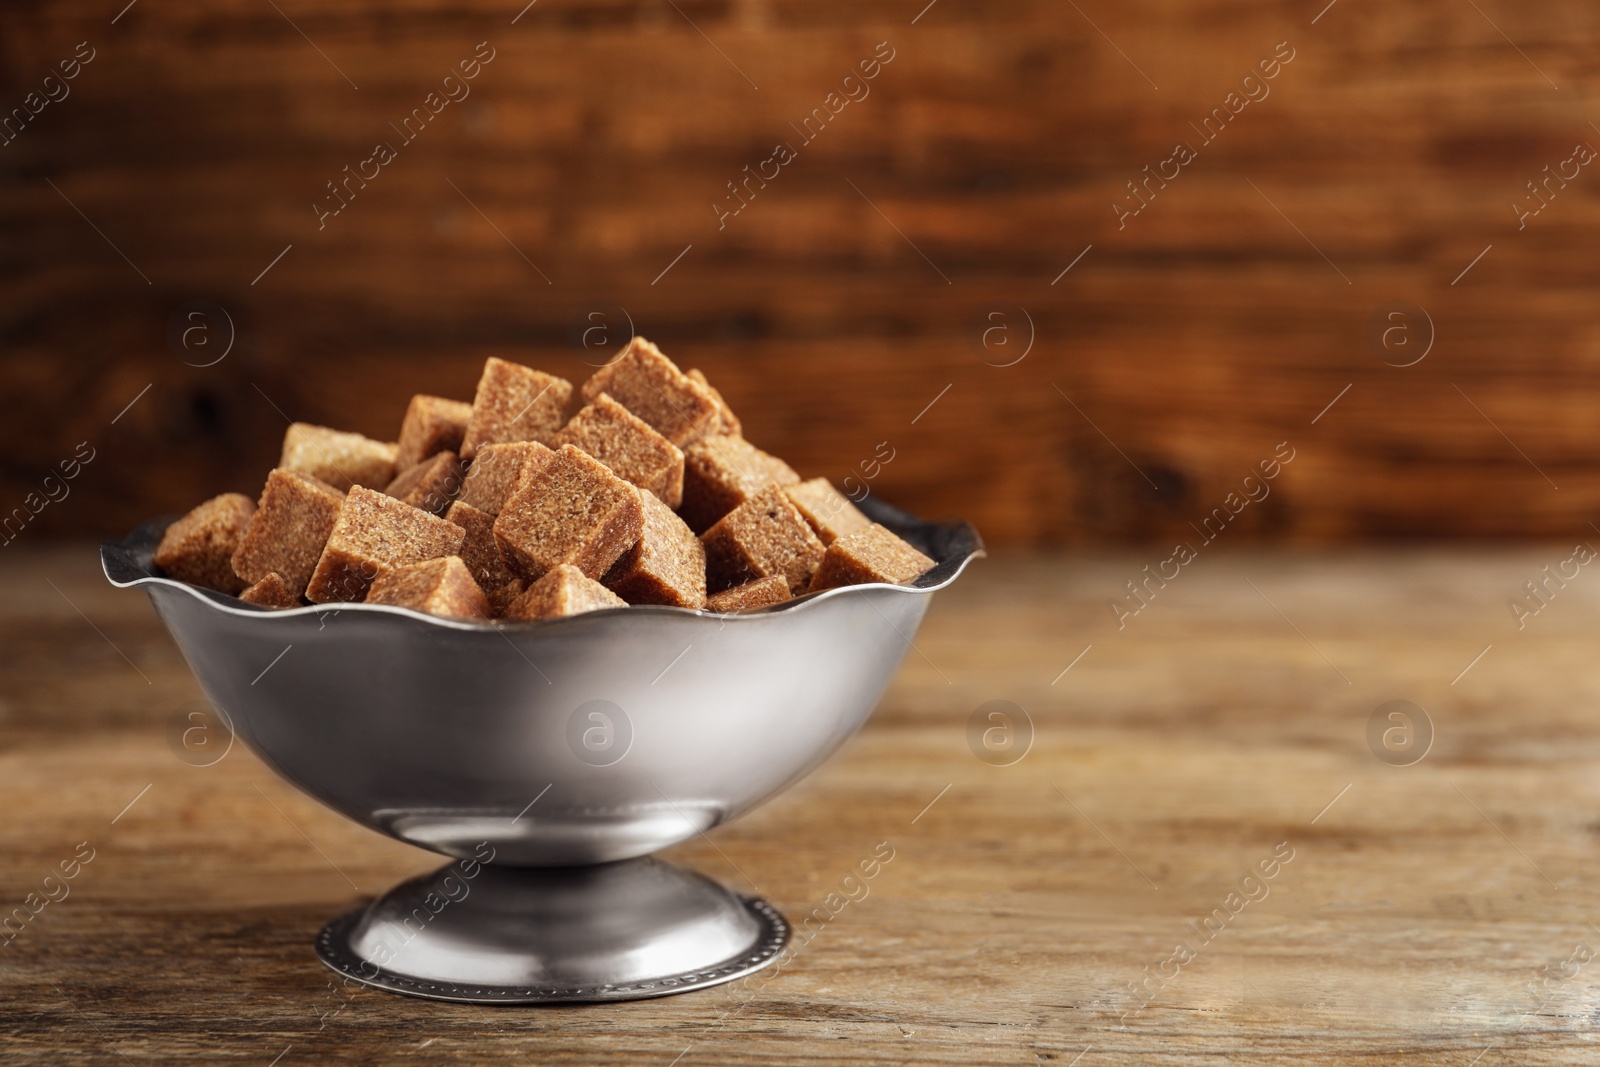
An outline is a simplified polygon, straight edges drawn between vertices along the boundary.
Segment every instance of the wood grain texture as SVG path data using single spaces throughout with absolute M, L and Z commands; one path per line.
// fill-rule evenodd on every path
M 114 532 L 223 490 L 255 490 L 290 417 L 391 437 L 412 392 L 468 396 L 486 355 L 507 355 L 574 377 L 587 373 L 571 323 L 595 302 L 623 307 L 636 327 L 722 387 L 756 440 L 809 474 L 844 479 L 885 440 L 897 451 L 875 486 L 918 512 L 966 514 L 997 544 L 1166 543 L 1212 509 L 1279 440 L 1305 450 L 1272 502 L 1239 522 L 1238 540 L 1329 543 L 1372 538 L 1562 537 L 1584 528 L 1600 503 L 1594 291 L 1600 180 L 1586 167 L 1522 225 L 1512 204 L 1596 132 L 1600 15 L 1588 4 L 1282 2 L 1091 4 L 803 0 L 571 0 L 384 3 L 229 0 L 198 5 L 61 0 L 0 11 L 0 89 L 9 108 L 86 39 L 97 57 L 0 152 L 0 373 L 8 414 L 0 435 L 0 508 L 12 509 L 79 440 L 100 448 L 74 499 L 42 510 L 29 536 Z M 215 367 L 187 367 L 165 338 L 174 311 L 196 298 L 222 305 L 238 328 L 235 349 Z M 1382 364 L 1366 339 L 1372 314 L 1400 299 L 1425 308 L 1437 339 L 1426 360 L 1404 370 Z M 481 41 L 496 58 L 408 144 L 394 128 Z M 974 337 L 998 308 L 1026 309 L 1036 343 L 1015 367 L 990 367 Z M 1195 129 L 1282 41 L 1295 56 L 1210 144 Z M 882 41 L 895 57 L 810 143 L 796 129 Z M 311 204 L 386 139 L 399 155 L 321 228 Z M 1182 139 L 1199 153 L 1136 217 L 1120 221 L 1115 203 Z M 713 204 L 784 140 L 798 156 L 720 228 Z
M 294 791 L 241 748 L 206 769 L 181 764 L 166 747 L 167 722 L 198 690 L 141 595 L 107 588 L 86 549 L 0 558 L 0 903 L 16 905 L 83 840 L 97 851 L 64 900 L 49 905 L 0 955 L 0 1025 L 8 1064 L 295 1063 L 790 1064 L 942 1063 L 1123 1065 L 1592 1063 L 1600 970 L 1566 962 L 1600 944 L 1593 918 L 1600 752 L 1592 646 L 1600 595 L 1586 569 L 1519 632 L 1504 602 L 1570 548 L 1519 552 L 1213 556 L 1196 561 L 1119 631 L 1104 603 L 1147 560 L 1006 557 L 981 563 L 938 601 L 893 687 L 865 729 L 824 767 L 766 806 L 669 856 L 735 886 L 753 884 L 795 919 L 813 910 L 880 841 L 896 850 L 863 899 L 845 907 L 771 980 L 628 1005 L 521 1010 L 451 1006 L 362 991 L 344 1005 L 310 947 L 326 918 L 434 864 L 426 855 L 353 825 Z M 1376 760 L 1365 738 L 1371 712 L 1393 698 L 1417 702 L 1436 730 L 1431 751 L 1409 768 Z M 966 742 L 970 715 L 996 698 L 1023 706 L 1036 730 L 1032 750 L 1011 767 L 980 763 Z M 1207 943 L 1189 927 L 1213 912 L 1282 842 L 1294 857 Z M 1132 990 L 1182 940 L 1199 952 L 1143 1006 Z

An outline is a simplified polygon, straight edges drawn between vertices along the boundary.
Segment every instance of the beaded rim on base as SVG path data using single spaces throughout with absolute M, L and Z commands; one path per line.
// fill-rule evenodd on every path
M 752 949 L 710 968 L 657 977 L 624 985 L 558 986 L 508 986 L 428 980 L 379 968 L 375 968 L 349 949 L 348 937 L 366 911 L 365 906 L 343 914 L 324 926 L 316 941 L 317 956 L 330 969 L 363 984 L 395 993 L 430 999 L 480 1004 L 590 1003 L 633 1000 L 672 995 L 726 983 L 755 972 L 770 964 L 789 942 L 793 929 L 781 913 L 764 899 L 740 895 L 740 902 L 762 927 Z

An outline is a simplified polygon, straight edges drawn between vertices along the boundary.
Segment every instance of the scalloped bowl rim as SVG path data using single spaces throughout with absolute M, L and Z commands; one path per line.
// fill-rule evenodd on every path
M 294 619 L 334 611 L 349 611 L 399 617 L 449 629 L 488 633 L 526 632 L 566 625 L 577 621 L 624 615 L 637 618 L 641 613 L 739 623 L 810 609 L 822 601 L 884 589 L 906 594 L 927 594 L 946 588 L 956 580 L 973 560 L 988 556 L 978 531 L 966 520 L 926 521 L 882 503 L 870 509 L 882 513 L 874 521 L 886 518 L 899 525 L 914 525 L 964 536 L 965 555 L 949 554 L 916 581 L 920 582 L 948 568 L 948 574 L 928 584 L 865 583 L 803 594 L 785 602 L 757 609 L 728 614 L 664 605 L 634 605 L 599 609 L 577 615 L 550 619 L 478 621 L 431 615 L 400 606 L 359 603 L 333 603 L 276 610 L 246 603 L 231 595 L 159 575 L 145 573 L 125 581 L 113 575 L 111 552 L 131 554 L 131 543 L 169 525 L 180 516 L 160 516 L 140 524 L 120 541 L 101 544 L 102 567 L 110 584 L 118 588 L 133 588 L 147 585 L 170 588 L 185 592 L 220 612 L 242 617 Z M 128 566 L 139 569 L 139 564 L 129 559 Z

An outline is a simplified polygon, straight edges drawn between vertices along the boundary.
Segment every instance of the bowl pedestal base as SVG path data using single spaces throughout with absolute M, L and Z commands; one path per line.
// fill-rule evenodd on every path
M 323 928 L 316 945 L 322 962 L 348 979 L 396 993 L 457 1002 L 514 1004 L 615 1001 L 663 996 L 733 981 L 771 964 L 789 941 L 790 925 L 767 901 L 738 894 L 692 871 L 649 857 L 584 867 L 540 868 L 454 864 L 401 884 L 367 906 L 342 915 Z

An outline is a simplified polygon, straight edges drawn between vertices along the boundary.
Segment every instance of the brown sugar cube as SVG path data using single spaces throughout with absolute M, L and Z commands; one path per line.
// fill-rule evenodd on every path
M 498 515 L 526 469 L 540 465 L 555 453 L 543 444 L 531 441 L 479 446 L 468 470 L 458 500 L 490 515 Z
M 528 441 L 551 443 L 551 438 L 562 425 L 563 416 L 573 391 L 573 385 L 564 379 L 511 362 L 492 357 L 486 361 L 478 384 L 464 441 L 460 450 L 462 458 L 471 460 L 484 445 Z
M 535 470 L 525 471 L 519 485 L 497 518 L 492 531 L 507 566 L 519 576 L 535 582 L 556 565 L 571 564 L 590 577 L 599 578 L 638 540 L 644 523 L 639 491 L 599 462 L 572 445 L 565 445 Z
M 343 492 L 357 484 L 376 489 L 386 485 L 395 478 L 398 444 L 377 441 L 355 433 L 344 432 L 306 423 L 292 423 L 284 436 L 279 468 L 310 475 Z
M 569 616 L 606 608 L 627 606 L 626 602 L 601 584 L 588 577 L 575 567 L 561 564 L 552 568 L 540 579 L 532 584 L 508 606 L 505 618 L 524 620 Z
M 903 584 L 911 581 L 935 565 L 933 561 L 880 524 L 872 523 L 865 528 L 843 536 L 830 545 L 812 580 L 809 591 L 813 592 L 836 587 L 867 583 Z
M 678 508 L 683 495 L 684 455 L 680 449 L 607 394 L 600 394 L 594 401 L 579 411 L 552 440 L 552 445 L 572 444 L 599 460 L 621 477 L 641 489 L 650 491 L 670 508 Z
M 729 512 L 768 485 L 790 486 L 800 483 L 799 475 L 783 461 L 751 445 L 741 437 L 730 435 L 709 435 L 685 449 L 684 496 L 678 512 L 696 533 L 702 533 Z
M 452 555 L 386 569 L 372 583 L 366 599 L 366 603 L 398 606 L 438 616 L 485 620 L 491 617 L 491 604 L 461 559 Z
M 724 516 L 701 537 L 706 553 L 708 588 L 715 593 L 761 578 L 776 575 L 784 577 L 793 596 L 805 589 L 826 549 L 779 486 L 770 485 Z
M 256 511 L 256 503 L 243 494 L 226 493 L 204 502 L 168 527 L 153 556 L 153 561 L 168 577 L 230 594 L 238 594 L 247 584 L 233 570 L 232 559 Z
M 706 432 L 719 434 L 742 435 L 742 423 L 733 412 L 718 390 L 711 386 L 703 372 L 698 369 L 692 368 L 685 372 L 686 376 L 706 389 L 716 403 L 718 410 L 718 421 Z
M 387 570 L 439 557 L 457 555 L 466 535 L 462 528 L 387 495 L 358 486 L 353 488 L 346 498 L 304 594 L 315 603 L 362 601 L 373 581 Z
M 494 589 L 485 590 L 492 608 L 493 618 L 505 618 L 511 605 L 528 587 L 529 583 L 519 577 L 504 585 Z
M 853 503 L 837 491 L 827 479 L 819 477 L 786 488 L 785 492 L 826 546 L 839 537 L 865 528 L 871 524 L 869 519 L 856 508 Z
M 706 609 L 720 613 L 731 613 L 765 607 L 792 599 L 787 579 L 780 575 L 774 575 L 740 585 L 709 597 L 706 603 Z
M 274 609 L 287 609 L 301 606 L 300 601 L 290 590 L 281 577 L 275 571 L 237 594 L 240 600 L 257 605 Z
M 460 452 L 473 408 L 468 403 L 418 394 L 409 403 L 401 428 L 395 462 L 397 471 L 405 471 L 433 455 L 446 450 Z
M 655 345 L 641 337 L 634 337 L 618 356 L 591 376 L 583 386 L 583 399 L 591 402 L 600 394 L 607 393 L 680 448 L 715 429 L 721 418 L 718 402 L 707 387 L 683 374 Z
M 455 452 L 447 450 L 439 453 L 404 471 L 385 488 L 385 493 L 417 508 L 435 514 L 440 514 L 448 509 L 454 496 L 462 489 L 465 477 L 464 470 Z
M 643 528 L 638 543 L 620 558 L 603 579 L 605 585 L 629 604 L 655 604 L 693 608 L 703 607 L 706 597 L 705 552 L 697 537 L 667 505 L 648 490 L 642 490 Z
M 505 565 L 493 535 L 495 517 L 460 501 L 451 504 L 445 515 L 446 520 L 459 526 L 467 533 L 458 553 L 478 585 L 494 601 L 496 592 L 509 583 L 516 580 L 516 576 Z
M 259 582 L 271 572 L 278 573 L 293 596 L 303 595 L 341 512 L 346 494 L 310 476 L 275 468 L 268 476 L 255 516 L 231 561 L 234 571 L 249 584 Z

